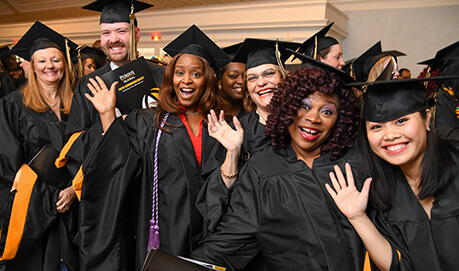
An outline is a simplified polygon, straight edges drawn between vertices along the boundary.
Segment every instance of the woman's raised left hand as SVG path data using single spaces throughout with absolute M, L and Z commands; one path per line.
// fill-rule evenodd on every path
M 339 166 L 335 165 L 334 168 L 336 175 L 331 171 L 329 174 L 334 190 L 328 183 L 324 185 L 337 206 L 346 217 L 350 220 L 361 218 L 366 215 L 365 211 L 367 207 L 370 185 L 373 178 L 368 178 L 365 180 L 361 193 L 356 188 L 350 164 L 346 163 L 345 167 L 347 179 L 344 176 Z
M 214 138 L 218 141 L 229 151 L 240 151 L 243 142 L 244 132 L 242 127 L 237 117 L 233 117 L 233 123 L 236 129 L 233 129 L 226 121 L 224 117 L 224 111 L 221 111 L 218 119 L 214 110 L 210 110 L 210 114 L 208 114 L 208 132 L 210 136 Z

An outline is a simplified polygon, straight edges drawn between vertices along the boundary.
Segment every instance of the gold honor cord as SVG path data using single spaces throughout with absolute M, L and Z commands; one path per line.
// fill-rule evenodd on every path
M 129 16 L 130 20 L 130 48 L 128 52 L 128 61 L 136 59 L 136 53 L 135 36 L 134 27 L 135 29 L 134 20 L 135 22 L 134 6 L 135 5 L 131 4 L 131 12 Z
M 275 54 L 278 65 L 282 74 L 282 77 L 285 78 L 286 74 L 285 68 L 284 67 L 282 63 L 281 56 L 281 54 L 279 50 L 278 40 L 276 40 L 275 47 Z

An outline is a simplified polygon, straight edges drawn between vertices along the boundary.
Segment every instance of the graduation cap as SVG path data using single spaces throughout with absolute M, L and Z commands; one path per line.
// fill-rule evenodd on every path
M 434 59 L 435 58 L 433 58 L 429 59 L 428 59 L 417 63 L 417 64 L 422 65 L 432 66 L 431 65 Z
M 352 61 L 346 69 L 349 70 L 349 74 L 358 81 L 366 81 L 366 79 L 363 72 L 363 67 L 366 60 L 371 57 L 374 56 L 378 55 L 382 53 L 381 41 L 378 41 L 378 42 L 368 49 L 363 53 Z
M 366 90 L 364 91 L 363 102 L 362 117 L 367 120 L 375 122 L 384 122 L 425 109 L 429 108 L 429 105 L 427 101 L 427 93 L 425 87 L 420 81 L 425 81 L 445 79 L 459 79 L 459 76 L 438 76 L 440 77 L 416 78 L 410 79 L 367 82 L 358 82 L 345 84 L 345 86 L 351 87 L 356 86 L 366 86 Z
M 243 43 L 244 42 L 240 42 L 236 44 L 235 44 L 222 48 L 222 49 L 228 56 L 232 60 L 234 57 L 236 53 Z
M 325 63 L 315 59 L 311 57 L 300 53 L 290 49 L 287 49 L 287 51 L 290 51 L 294 56 L 295 57 L 301 60 L 303 64 L 301 65 L 310 66 L 314 66 L 318 67 L 327 72 L 332 73 L 338 76 L 342 81 L 346 83 L 350 83 L 355 82 L 354 78 L 353 78 L 348 74 L 343 71 Z
M 100 12 L 101 12 L 100 23 L 112 23 L 123 22 L 130 23 L 131 19 L 130 17 L 131 13 L 131 7 L 133 7 L 133 13 L 139 12 L 154 6 L 153 5 L 139 1 L 133 0 L 97 0 L 81 8 L 85 9 Z
M 399 51 L 393 50 L 390 51 L 384 51 L 377 55 L 371 56 L 366 59 L 363 65 L 363 67 L 362 71 L 365 77 L 367 78 L 371 70 L 376 63 L 382 58 L 386 56 L 390 56 L 394 57 L 394 60 L 397 61 L 397 57 L 399 56 L 403 56 L 407 55 Z
M 444 65 L 448 62 L 448 60 L 456 58 L 457 59 L 459 59 L 459 41 L 456 42 L 438 51 L 437 52 L 431 64 L 431 69 L 434 70 L 439 68 L 442 69 Z
M 285 50 L 288 48 L 293 49 L 297 49 L 300 44 L 299 43 L 271 40 L 260 39 L 246 38 L 234 57 L 232 62 L 237 62 L 246 63 L 246 70 L 255 67 L 265 64 L 273 64 L 279 66 L 282 72 L 284 73 L 285 69 L 283 65 L 286 60 L 290 57 L 292 53 Z
M 9 47 L 11 44 L 0 45 L 0 56 L 1 62 L 0 64 L 4 66 L 3 67 L 7 65 L 5 62 L 6 62 L 11 53 Z M 0 66 L 0 72 L 2 72 L 3 71 Z
M 69 56 L 70 50 L 77 49 L 78 45 L 40 22 L 36 21 L 32 26 L 22 37 L 10 51 L 28 61 L 30 61 L 31 57 L 35 51 L 43 49 L 51 48 L 55 48 L 60 50 L 65 54 L 63 55 Z M 70 64 L 71 62 L 68 57 L 67 59 Z
M 318 53 L 323 50 L 332 46 L 339 43 L 334 37 L 325 36 L 331 28 L 335 22 L 332 22 L 313 35 L 305 41 L 303 43 L 298 49 L 298 52 L 304 54 L 313 58 L 317 59 Z
M 218 46 L 203 32 L 195 25 L 193 25 L 167 45 L 163 50 L 173 57 L 178 54 L 190 54 L 198 56 L 204 58 L 210 64 L 213 69 L 217 72 L 219 68 L 225 65 L 230 62 L 230 59 L 224 51 Z
M 0 48 L 0 55 L 2 55 L 9 54 L 10 52 L 9 46 L 13 44 L 4 44 L 6 45 L 1 45 Z
M 130 24 L 130 45 L 131 43 L 130 49 L 128 53 L 128 59 L 132 60 L 136 58 L 136 54 L 134 29 L 137 25 L 137 21 L 135 16 L 135 12 L 139 12 L 148 8 L 152 7 L 153 5 L 146 3 L 134 0 L 97 0 L 81 8 L 85 9 L 101 12 L 100 23 L 112 23 L 125 22 Z

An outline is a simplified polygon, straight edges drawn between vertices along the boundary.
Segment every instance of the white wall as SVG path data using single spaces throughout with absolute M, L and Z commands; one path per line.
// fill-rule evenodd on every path
M 399 1 L 399 3 L 408 2 L 412 2 L 411 8 L 405 4 L 402 8 L 380 9 L 375 9 L 365 10 L 361 5 L 360 10 L 345 10 L 343 11 L 349 18 L 347 26 L 348 35 L 342 42 L 343 48 L 345 55 L 345 59 L 349 59 L 358 56 L 376 42 L 381 39 L 383 50 L 398 50 L 407 54 L 407 56 L 398 58 L 399 64 L 399 68 L 405 67 L 410 69 L 413 77 L 417 77 L 425 66 L 415 64 L 418 62 L 434 57 L 435 53 L 440 49 L 459 40 L 459 1 L 456 1 L 450 5 L 416 8 L 416 1 Z M 396 3 L 388 3 L 388 6 L 396 6 Z M 334 3 L 339 9 L 340 3 Z M 345 5 L 342 9 L 346 9 Z M 434 3 L 437 1 L 430 1 Z
M 423 68 L 417 62 L 433 57 L 436 51 L 454 42 L 459 40 L 459 0 L 282 0 L 261 0 L 256 1 L 185 8 L 143 11 L 137 14 L 142 32 L 139 48 L 153 48 L 158 55 L 160 49 L 192 24 L 196 24 L 220 46 L 226 46 L 241 41 L 246 37 L 253 37 L 301 42 L 330 22 L 336 21 L 329 34 L 342 42 L 345 60 L 358 56 L 377 41 L 381 39 L 383 50 L 399 50 L 409 55 L 399 58 L 400 67 L 406 67 L 412 70 L 412 75 L 416 77 Z M 49 26 L 79 44 L 90 44 L 99 37 L 99 18 L 96 14 L 94 17 L 72 18 L 74 19 L 43 21 Z M 0 25 L 0 44 L 5 44 L 21 37 L 33 23 L 29 23 Z M 151 32 L 160 32 L 163 40 L 156 42 L 151 40 Z

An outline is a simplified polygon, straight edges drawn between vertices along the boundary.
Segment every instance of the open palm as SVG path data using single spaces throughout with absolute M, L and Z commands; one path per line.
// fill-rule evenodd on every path
M 210 136 L 214 138 L 218 141 L 229 151 L 235 151 L 241 148 L 243 140 L 244 132 L 242 127 L 240 123 L 236 117 L 233 117 L 233 123 L 236 129 L 234 129 L 225 121 L 224 117 L 224 113 L 222 110 L 218 119 L 213 109 L 208 115 L 208 131 Z
M 346 163 L 346 171 L 347 181 L 343 174 L 338 166 L 334 167 L 336 175 L 332 172 L 330 172 L 330 178 L 333 185 L 333 189 L 329 184 L 325 184 L 327 190 L 335 202 L 337 206 L 346 217 L 350 220 L 363 216 L 367 207 L 368 198 L 370 185 L 372 179 L 370 178 L 366 179 L 361 192 L 356 189 L 352 172 L 350 165 Z
M 119 83 L 115 81 L 111 86 L 109 90 L 103 80 L 98 76 L 96 76 L 96 81 L 92 78 L 89 79 L 90 83 L 87 84 L 88 87 L 92 94 L 92 96 L 87 93 L 85 93 L 86 98 L 90 100 L 96 110 L 101 114 L 113 111 L 114 113 L 116 102 L 116 85 Z

